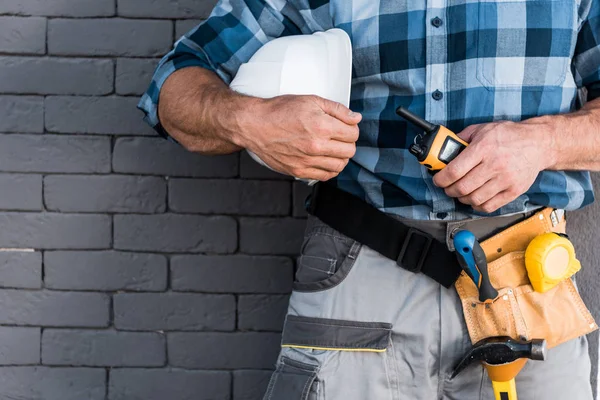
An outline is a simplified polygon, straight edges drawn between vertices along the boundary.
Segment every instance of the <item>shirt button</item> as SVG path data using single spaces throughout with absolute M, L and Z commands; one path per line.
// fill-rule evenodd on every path
M 441 91 L 437 90 L 432 93 L 432 95 L 433 99 L 437 101 L 441 100 L 443 97 L 443 93 Z
M 437 214 L 437 218 L 442 219 L 442 220 L 446 218 L 448 215 L 448 213 L 444 212 L 440 212 L 438 213 Z
M 432 19 L 431 22 L 432 25 L 437 28 L 441 26 L 443 24 L 443 20 L 441 18 L 437 17 L 436 17 Z

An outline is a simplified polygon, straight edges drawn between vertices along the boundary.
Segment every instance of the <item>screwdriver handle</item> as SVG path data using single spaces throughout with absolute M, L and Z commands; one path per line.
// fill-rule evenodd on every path
M 493 300 L 498 296 L 498 292 L 492 285 L 489 277 L 487 259 L 484 251 L 478 241 L 475 241 L 473 245 L 473 254 L 475 261 L 480 273 L 481 277 L 478 287 L 479 291 L 479 300 L 482 302 L 488 302 Z
M 477 286 L 479 293 L 479 300 L 482 302 L 490 302 L 497 297 L 498 294 L 496 290 L 491 284 L 489 277 L 486 256 L 477 239 L 473 233 L 467 230 L 461 230 L 454 235 L 453 239 L 456 253 L 459 263 L 462 268 Z

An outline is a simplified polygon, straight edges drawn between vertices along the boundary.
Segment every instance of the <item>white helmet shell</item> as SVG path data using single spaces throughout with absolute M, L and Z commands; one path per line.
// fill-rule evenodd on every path
M 352 51 L 350 38 L 346 32 L 337 28 L 308 35 L 287 36 L 270 41 L 258 50 L 247 63 L 242 64 L 230 85 L 231 90 L 255 97 L 269 98 L 281 95 L 316 95 L 349 107 L 352 70 Z M 248 150 L 248 152 L 253 159 L 263 165 L 269 167 L 257 156 Z

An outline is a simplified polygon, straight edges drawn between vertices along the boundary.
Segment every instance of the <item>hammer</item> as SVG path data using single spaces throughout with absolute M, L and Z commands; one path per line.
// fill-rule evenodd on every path
M 546 356 L 546 341 L 542 339 L 535 339 L 528 341 L 517 340 L 504 336 L 499 337 L 492 337 L 484 339 L 475 344 L 473 348 L 464 356 L 456 366 L 451 376 L 451 380 L 475 360 L 481 361 L 486 369 L 491 380 L 496 400 L 517 400 L 516 387 L 514 379 L 524 366 L 527 359 L 538 360 L 544 360 Z

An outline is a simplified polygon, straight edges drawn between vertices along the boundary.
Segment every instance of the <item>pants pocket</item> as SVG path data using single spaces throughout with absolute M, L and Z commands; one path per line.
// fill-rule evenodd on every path
M 281 357 L 276 370 L 273 374 L 269 383 L 267 391 L 263 400 L 320 400 L 318 396 L 318 385 L 316 381 L 318 366 L 305 363 L 293 360 L 287 357 Z
M 340 320 L 287 315 L 282 337 L 282 348 L 277 367 L 264 400 L 307 400 L 341 399 L 348 400 L 360 400 L 368 398 L 375 398 L 379 400 L 398 400 L 393 359 L 393 351 L 387 352 L 391 347 L 391 324 L 380 322 L 365 322 Z
M 297 262 L 297 269 L 293 289 L 299 292 L 313 292 L 327 290 L 341 283 L 349 273 L 362 246 L 356 241 L 344 235 L 325 224 L 315 217 L 310 216 L 308 220 L 300 257 Z
M 475 343 L 482 339 L 495 336 L 508 336 L 518 339 L 546 339 L 549 347 L 553 347 L 572 339 L 590 333 L 598 327 L 570 279 L 566 279 L 548 292 L 542 293 L 535 292 L 530 284 L 526 270 L 523 251 L 514 251 L 488 264 L 488 269 L 491 282 L 500 295 L 491 303 L 479 303 L 477 289 L 471 280 L 463 273 L 455 285 L 461 300 L 464 314 L 471 341 Z
M 390 342 L 392 325 L 387 323 L 348 321 L 288 315 L 284 328 L 282 342 L 282 347 L 315 349 L 322 350 L 357 351 L 370 352 L 385 352 Z

